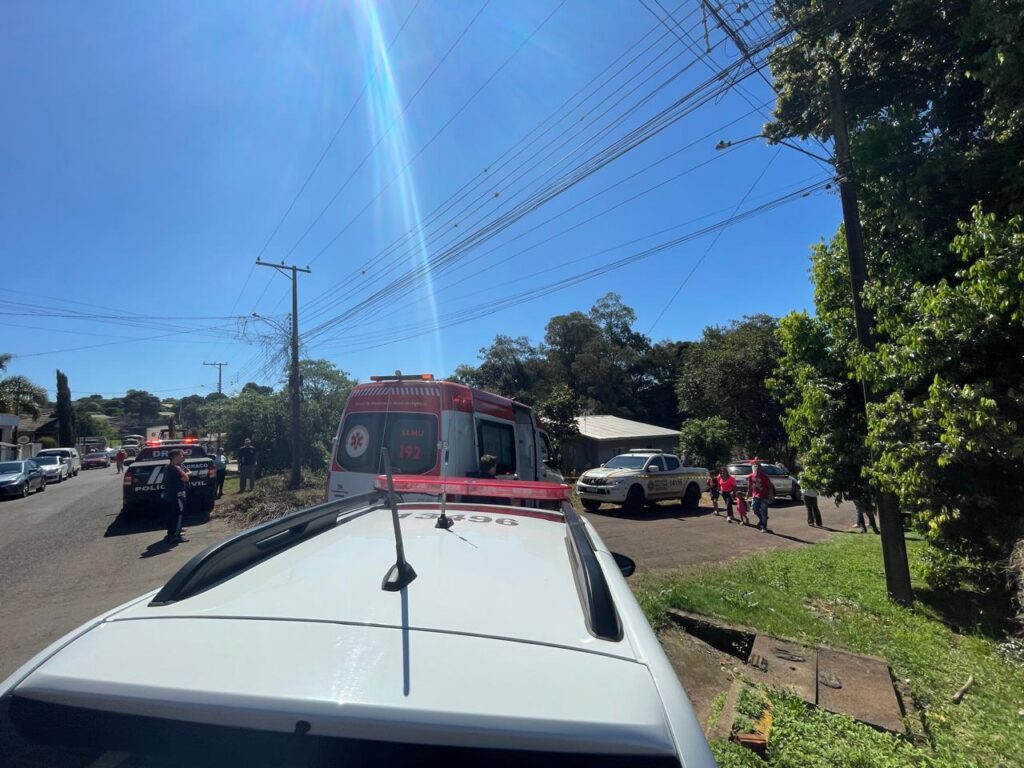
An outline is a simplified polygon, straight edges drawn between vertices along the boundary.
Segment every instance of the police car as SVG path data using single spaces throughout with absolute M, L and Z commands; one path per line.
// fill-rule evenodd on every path
M 567 502 L 569 487 L 553 483 L 390 475 L 378 478 L 372 491 L 293 513 L 244 532 L 195 556 L 161 588 L 102 615 L 54 643 L 0 685 L 0 765 L 239 766 L 335 765 L 638 766 L 713 767 L 714 761 L 687 697 L 623 577 L 635 567 L 629 558 L 610 552 L 595 531 Z
M 190 474 L 187 502 L 189 509 L 208 512 L 214 508 L 216 494 L 216 467 L 213 459 L 193 438 L 187 438 L 179 442 L 152 441 L 140 451 L 132 465 L 125 470 L 122 481 L 122 515 L 130 517 L 146 512 L 159 512 L 163 509 L 162 495 L 166 471 L 169 465 L 170 452 L 175 449 L 181 449 L 185 455 L 183 466 Z
M 600 467 L 585 471 L 577 481 L 577 493 L 585 509 L 595 512 L 602 503 L 620 504 L 626 512 L 637 512 L 643 509 L 648 501 L 679 500 L 687 509 L 697 508 L 701 496 L 707 489 L 708 469 L 683 466 L 678 457 L 651 449 L 638 449 L 614 457 Z

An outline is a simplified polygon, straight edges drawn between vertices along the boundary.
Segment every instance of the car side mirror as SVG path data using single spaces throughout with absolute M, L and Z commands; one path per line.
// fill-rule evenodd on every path
M 605 463 L 601 463 L 599 466 L 601 467 L 599 468 L 604 468 L 606 466 Z
M 628 578 L 630 576 L 636 571 L 636 564 L 634 560 L 627 556 L 616 552 L 611 552 L 612 555 L 623 576 Z
M 647 468 L 648 473 L 649 472 L 656 472 L 661 471 L 659 467 L 655 465 L 652 465 Z

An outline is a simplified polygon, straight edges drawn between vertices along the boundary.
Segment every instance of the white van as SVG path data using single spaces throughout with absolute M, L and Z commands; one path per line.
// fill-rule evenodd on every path
M 78 475 L 82 467 L 79 453 L 76 448 L 65 447 L 61 448 L 45 449 L 37 453 L 36 456 L 56 456 L 66 458 L 68 465 L 68 475 L 69 477 Z
M 394 474 L 469 476 L 479 473 L 479 456 L 489 454 L 497 458 L 497 476 L 514 476 L 522 480 L 563 482 L 564 478 L 556 467 L 561 463 L 532 409 L 513 400 L 458 383 L 434 380 L 431 374 L 404 376 L 399 373 L 394 376 L 375 376 L 367 383 L 357 385 L 349 396 L 335 440 L 327 493 L 328 501 L 372 491 L 375 477 L 384 472 L 381 462 L 381 447 L 388 447 Z M 442 442 L 448 445 L 448 468 L 443 471 Z

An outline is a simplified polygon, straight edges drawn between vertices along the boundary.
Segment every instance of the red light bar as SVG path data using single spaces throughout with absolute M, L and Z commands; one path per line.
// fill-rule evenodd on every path
M 398 475 L 393 477 L 394 488 L 396 492 L 407 493 L 416 493 L 434 496 L 439 496 L 445 493 L 463 496 L 478 496 L 528 500 L 559 501 L 568 500 L 570 496 L 570 486 L 557 483 L 492 479 L 458 478 L 445 478 L 430 476 L 408 475 Z M 387 479 L 383 474 L 375 479 L 374 487 L 380 490 L 387 490 Z
M 393 375 L 373 375 L 369 377 L 371 381 L 377 382 L 396 381 L 434 381 L 434 375 L 427 373 L 423 374 L 419 374 L 405 375 L 397 372 Z
M 148 446 L 157 446 L 161 444 L 161 440 L 150 440 L 146 442 L 147 447 Z
M 182 440 L 183 443 L 188 444 L 193 444 L 197 442 L 197 439 L 194 437 L 187 437 Z

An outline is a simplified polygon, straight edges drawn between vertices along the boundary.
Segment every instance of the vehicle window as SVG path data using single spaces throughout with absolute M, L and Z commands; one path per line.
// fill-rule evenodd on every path
M 61 458 L 54 456 L 37 456 L 35 459 L 36 463 L 43 465 L 55 465 L 61 463 Z
M 657 456 L 650 460 L 647 466 L 648 468 L 653 467 L 657 467 L 659 471 L 665 471 L 665 466 L 661 456 Z
M 6 474 L 13 473 L 20 473 L 22 470 L 22 462 L 0 462 L 0 473 Z
M 665 467 L 666 471 L 674 471 L 680 469 L 680 461 L 675 457 L 669 456 L 662 457 Z
M 497 466 L 496 471 L 498 475 L 514 474 L 516 470 L 516 457 L 514 428 L 510 425 L 482 420 L 478 421 L 478 447 L 481 455 L 488 454 L 495 456 L 497 460 Z
M 388 447 L 393 473 L 423 474 L 435 467 L 437 460 L 437 417 L 432 414 L 392 413 L 371 412 L 367 413 L 350 413 L 345 419 L 336 451 L 336 462 L 347 471 L 378 474 L 384 471 L 381 462 L 381 445 Z
M 779 475 L 780 471 L 776 467 L 769 465 L 762 465 L 761 470 L 767 475 L 772 476 Z
M 350 768 L 369 766 L 441 765 L 451 768 L 486 765 L 515 765 L 522 762 L 521 753 L 483 747 L 453 747 L 373 740 L 347 739 L 309 734 L 297 740 L 293 734 L 90 710 L 12 696 L 0 701 L 0 766 L 80 766 L 117 765 L 126 768 L 216 768 L 235 766 L 278 768 L 285 766 L 346 766 Z M 638 758 L 630 755 L 587 755 L 536 751 L 528 753 L 531 768 L 599 765 L 609 768 L 679 766 L 679 760 L 671 756 Z
M 616 468 L 639 469 L 643 468 L 647 460 L 648 456 L 638 455 L 630 455 L 626 454 L 615 457 L 606 462 L 605 466 L 609 468 Z
M 745 476 L 751 474 L 751 466 L 748 464 L 740 464 L 738 465 L 730 465 L 728 469 L 729 473 L 734 476 Z

